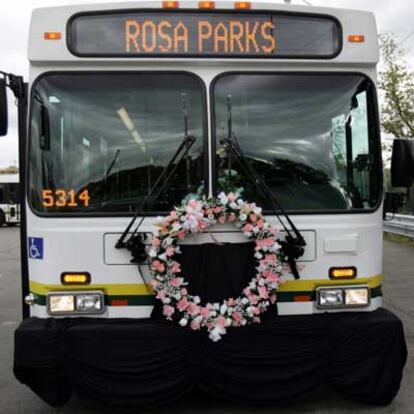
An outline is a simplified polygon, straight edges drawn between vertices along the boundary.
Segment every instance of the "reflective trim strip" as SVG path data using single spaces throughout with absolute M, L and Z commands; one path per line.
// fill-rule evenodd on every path
M 154 297 L 151 290 L 147 288 L 145 284 L 129 284 L 107 285 L 70 286 L 54 285 L 43 285 L 36 282 L 30 281 L 30 291 L 38 296 L 37 304 L 42 305 L 46 305 L 46 293 L 53 291 L 64 291 L 101 290 L 105 292 L 105 304 L 110 307 L 110 300 L 128 300 L 128 306 L 150 306 L 154 304 Z M 280 286 L 277 294 L 278 302 L 294 302 L 296 295 L 309 296 L 311 301 L 315 301 L 315 288 L 319 286 L 338 286 L 364 284 L 369 286 L 371 290 L 371 298 L 382 296 L 381 286 L 382 276 L 375 276 L 370 278 L 360 278 L 342 281 L 325 280 L 307 280 L 289 281 Z
M 97 290 L 101 290 L 110 296 L 130 296 L 151 295 L 153 292 L 151 287 L 144 284 L 106 284 L 78 285 L 65 286 L 58 284 L 43 284 L 30 280 L 30 291 L 35 294 L 41 295 L 45 295 L 49 292 L 54 291 L 60 291 Z M 315 290 L 319 286 L 338 286 L 358 284 L 363 284 L 368 285 L 371 289 L 381 285 L 382 279 L 381 274 L 373 277 L 352 279 L 346 280 L 315 279 L 305 280 L 290 280 L 284 283 L 279 287 L 278 292 L 310 292 Z

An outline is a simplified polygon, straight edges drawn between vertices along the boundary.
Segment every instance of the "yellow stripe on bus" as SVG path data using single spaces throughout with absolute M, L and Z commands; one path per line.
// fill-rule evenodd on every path
M 35 294 L 41 295 L 45 295 L 49 292 L 54 291 L 100 290 L 111 296 L 136 295 L 150 295 L 153 293 L 152 288 L 143 284 L 94 284 L 82 286 L 65 286 L 57 284 L 43 284 L 30 280 L 30 291 Z M 308 280 L 290 280 L 284 283 L 279 287 L 278 291 L 283 292 L 310 292 L 315 290 L 319 286 L 330 286 L 362 284 L 368 285 L 371 289 L 380 286 L 382 281 L 382 276 L 379 275 L 371 277 L 337 281 L 339 280 L 316 279 Z

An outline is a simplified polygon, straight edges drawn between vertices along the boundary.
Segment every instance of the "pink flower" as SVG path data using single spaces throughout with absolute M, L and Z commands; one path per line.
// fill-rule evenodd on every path
M 164 263 L 163 263 L 158 260 L 154 260 L 151 265 L 152 268 L 156 271 L 160 273 L 164 273 L 165 271 L 165 267 Z
M 221 316 L 217 319 L 216 324 L 216 325 L 222 328 L 225 328 L 227 326 L 227 322 L 225 318 Z
M 253 322 L 256 323 L 260 323 L 261 321 L 260 317 L 257 317 L 257 316 L 253 318 Z
M 210 310 L 206 307 L 201 307 L 200 311 L 200 315 L 204 318 L 207 318 L 209 315 L 210 314 Z
M 187 289 L 186 288 L 182 288 L 180 292 L 181 292 L 182 295 L 187 295 L 188 293 Z
M 257 221 L 257 215 L 253 213 L 252 212 L 249 216 L 250 221 L 254 223 Z
M 224 224 L 226 221 L 226 217 L 225 215 L 221 215 L 218 219 L 218 221 L 220 224 Z
M 261 247 L 268 247 L 273 246 L 274 242 L 274 241 L 271 237 L 264 239 L 257 239 L 256 242 L 256 246 Z
M 190 328 L 194 330 L 199 330 L 200 328 L 200 324 L 198 322 L 194 321 L 193 320 L 190 324 Z
M 168 246 L 170 247 L 167 247 L 166 251 L 166 255 L 169 257 L 173 256 L 175 252 L 175 248 L 172 246 Z
M 236 322 L 241 322 L 243 320 L 243 316 L 241 312 L 233 312 L 232 317 L 232 319 Z
M 276 263 L 276 255 L 272 254 L 266 254 L 265 256 L 265 260 L 269 263 Z
M 181 311 L 182 311 L 186 310 L 189 305 L 189 303 L 187 299 L 187 297 L 183 297 L 177 304 L 177 308 Z
M 178 232 L 178 237 L 181 241 L 182 240 L 184 239 L 186 235 L 186 231 L 184 230 L 182 230 Z
M 206 209 L 205 212 L 206 217 L 207 216 L 213 213 L 213 210 L 211 209 Z
M 263 219 L 262 218 L 258 220 L 256 224 L 259 229 L 262 229 L 265 223 Z
M 267 270 L 263 272 L 263 276 L 265 277 L 267 281 L 272 283 L 273 282 L 277 282 L 279 280 L 279 276 L 273 272 L 269 270 Z
M 164 305 L 163 308 L 163 314 L 168 318 L 172 316 L 174 314 L 175 310 L 172 306 L 168 305 Z
M 170 282 L 171 285 L 177 288 L 182 284 L 182 278 L 174 277 L 176 278 L 171 279 Z
M 269 297 L 268 292 L 268 290 L 263 286 L 259 286 L 258 289 L 259 294 L 261 298 L 266 299 Z
M 172 273 L 180 273 L 181 271 L 180 264 L 177 262 L 173 262 L 173 264 L 171 270 Z
M 217 206 L 214 208 L 214 213 L 217 214 L 221 213 L 222 209 L 221 207 Z
M 230 192 L 227 197 L 230 203 L 231 202 L 232 202 L 236 200 L 237 199 L 237 195 L 231 192 Z
M 201 230 L 205 229 L 207 227 L 207 223 L 203 220 L 198 220 L 198 228 Z
M 270 298 L 270 300 L 272 304 L 276 303 L 277 299 L 277 298 L 276 294 L 273 294 Z
M 170 212 L 170 215 L 171 219 L 176 220 L 178 217 L 178 215 L 176 211 L 174 210 Z
M 236 219 L 236 217 L 234 213 L 230 213 L 227 218 L 228 222 L 234 222 Z
M 260 313 L 261 313 L 259 308 L 257 307 L 253 307 L 252 310 L 253 315 L 258 316 L 256 315 L 260 315 Z
M 160 239 L 155 237 L 155 238 L 152 239 L 151 243 L 152 247 L 157 247 L 161 245 L 161 241 Z
M 248 296 L 248 299 L 251 305 L 257 305 L 259 301 L 260 297 L 254 294 L 252 294 Z
M 192 303 L 190 302 L 188 306 L 187 311 L 188 312 L 190 316 L 195 316 L 199 314 L 200 310 L 199 306 L 194 303 Z
M 150 281 L 150 284 L 154 290 L 160 285 L 160 282 L 158 280 L 154 279 Z
M 251 223 L 247 223 L 243 226 L 242 231 L 245 232 L 252 232 L 254 228 L 252 224 Z
M 161 290 L 157 292 L 156 298 L 161 300 L 165 299 L 166 295 L 166 291 L 165 290 Z

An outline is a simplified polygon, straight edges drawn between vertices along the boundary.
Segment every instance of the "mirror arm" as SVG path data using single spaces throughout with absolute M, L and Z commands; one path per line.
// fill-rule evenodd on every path
M 25 90 L 23 77 L 1 71 L 0 70 L 0 75 L 3 75 L 6 81 L 6 86 L 10 88 L 12 91 L 15 97 L 19 100 L 24 98 L 25 96 Z

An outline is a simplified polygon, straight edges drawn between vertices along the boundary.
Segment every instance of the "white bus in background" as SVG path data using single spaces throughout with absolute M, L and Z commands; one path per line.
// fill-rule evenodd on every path
M 20 193 L 19 174 L 0 174 L 0 227 L 4 225 L 10 226 L 14 226 L 20 223 Z
M 399 319 L 382 308 L 382 225 L 384 195 L 376 75 L 379 52 L 375 17 L 368 12 L 267 3 L 198 1 L 155 1 L 52 7 L 33 11 L 29 43 L 30 77 L 28 85 L 20 77 L 5 73 L 0 82 L 0 136 L 6 132 L 5 90 L 7 84 L 19 100 L 20 154 L 22 189 L 22 289 L 24 321 L 16 332 L 15 374 L 52 405 L 62 405 L 69 399 L 72 388 L 106 402 L 122 394 L 122 387 L 138 387 L 127 396 L 138 395 L 140 373 L 150 376 L 148 401 L 165 397 L 169 389 L 157 388 L 163 380 L 180 381 L 177 371 L 162 375 L 146 361 L 136 362 L 133 358 L 157 352 L 146 339 L 145 328 L 154 306 L 154 295 L 145 282 L 145 266 L 131 265 L 131 255 L 122 242 L 121 236 L 188 133 L 196 139 L 187 158 L 180 163 L 160 198 L 151 200 L 138 214 L 139 232 L 150 236 L 156 232 L 157 215 L 164 215 L 190 192 L 216 197 L 228 176 L 245 189 L 244 198 L 263 207 L 269 221 L 278 223 L 275 207 L 227 152 L 223 142 L 235 136 L 247 160 L 292 220 L 284 225 L 293 233 L 293 224 L 304 241 L 286 276 L 289 280 L 279 288 L 277 310 L 282 321 L 304 316 L 327 324 L 329 316 L 339 318 L 338 327 L 355 316 L 360 327 L 368 325 L 379 345 L 389 339 L 381 337 L 384 327 L 399 329 Z M 394 362 L 395 375 L 362 393 L 365 371 L 359 368 L 370 356 L 357 358 L 355 399 L 366 402 L 388 404 L 397 392 L 403 366 Z M 215 238 L 223 243 L 246 241 L 237 228 L 211 228 Z M 401 181 L 406 171 L 411 171 L 414 161 L 396 154 L 394 178 Z M 130 343 L 126 338 L 132 326 L 143 326 L 135 350 L 125 351 Z M 404 352 L 386 350 L 388 360 L 404 360 Z M 358 329 L 350 346 L 367 337 L 364 328 Z M 397 144 L 401 153 L 409 154 L 409 142 Z M 119 337 L 119 350 L 105 342 Z M 222 387 L 239 377 L 223 377 Z M 385 318 L 371 326 L 373 314 Z M 106 357 L 99 361 L 97 350 L 106 350 Z M 375 362 L 376 373 L 382 372 L 383 362 Z M 212 243 L 209 234 L 199 240 Z M 171 363 L 181 358 L 178 350 Z M 160 349 L 174 339 L 166 338 Z M 298 368 L 297 378 L 306 373 Z

